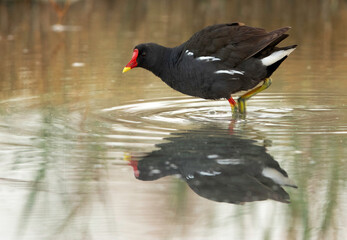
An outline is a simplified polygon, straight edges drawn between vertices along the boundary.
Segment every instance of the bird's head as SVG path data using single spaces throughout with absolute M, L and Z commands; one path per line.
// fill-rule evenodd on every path
M 132 57 L 128 64 L 124 67 L 123 72 L 124 73 L 135 67 L 140 67 L 144 68 L 148 70 L 152 70 L 153 68 L 157 63 L 162 55 L 161 53 L 162 49 L 163 48 L 159 45 L 152 43 L 143 43 L 145 44 L 140 44 L 138 45 L 134 48 Z

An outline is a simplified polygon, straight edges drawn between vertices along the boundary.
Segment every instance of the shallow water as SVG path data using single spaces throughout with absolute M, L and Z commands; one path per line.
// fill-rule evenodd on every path
M 347 117 L 347 4 L 343 1 L 227 1 L 179 1 L 70 1 L 70 5 L 60 2 L 56 5 L 48 1 L 0 1 L 0 151 L 2 158 L 0 162 L 0 239 L 271 239 L 347 239 L 346 193 Z M 152 74 L 141 69 L 134 69 L 125 74 L 120 73 L 130 59 L 133 47 L 140 42 L 156 42 L 169 46 L 174 46 L 186 40 L 196 31 L 208 24 L 237 21 L 271 30 L 288 25 L 292 26 L 289 38 L 282 44 L 299 46 L 273 75 L 273 83 L 270 88 L 249 100 L 246 116 L 232 117 L 227 100 L 211 101 L 185 96 L 172 90 Z M 265 192 L 247 177 L 250 169 L 257 172 L 258 164 L 270 164 L 278 163 L 298 188 L 284 187 L 285 198 L 290 197 L 290 204 L 272 200 L 259 201 Z M 241 161 L 247 168 L 234 168 Z M 266 192 L 266 198 L 273 198 L 275 194 Z

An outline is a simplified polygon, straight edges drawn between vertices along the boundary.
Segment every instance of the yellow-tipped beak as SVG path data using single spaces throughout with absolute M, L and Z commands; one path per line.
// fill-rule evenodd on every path
M 124 73 L 130 70 L 132 68 L 130 67 L 124 67 L 122 73 Z

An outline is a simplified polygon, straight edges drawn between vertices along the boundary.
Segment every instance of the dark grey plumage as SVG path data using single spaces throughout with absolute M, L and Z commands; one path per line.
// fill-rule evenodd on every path
M 222 202 L 237 203 L 257 201 L 271 199 L 285 203 L 289 202 L 289 196 L 281 185 L 296 187 L 290 180 L 286 172 L 280 167 L 278 163 L 271 155 L 266 152 L 266 148 L 258 145 L 254 140 L 246 139 L 236 135 L 230 135 L 228 132 L 210 125 L 207 132 L 203 129 L 190 131 L 182 133 L 175 133 L 173 136 L 166 138 L 166 142 L 156 146 L 160 149 L 150 153 L 143 157 L 136 163 L 139 175 L 136 178 L 143 180 L 153 180 L 170 175 L 180 175 L 187 183 L 192 190 L 202 197 L 216 201 Z
M 193 96 L 209 99 L 229 98 L 233 93 L 254 88 L 257 84 L 270 76 L 286 58 L 296 45 L 280 48 L 275 46 L 289 35 L 285 34 L 291 27 L 285 27 L 271 32 L 267 32 L 263 29 L 246 26 L 239 23 L 232 23 L 230 24 L 220 24 L 207 27 L 196 33 L 186 42 L 174 48 L 167 48 L 154 43 L 140 44 L 134 48 L 140 50 L 137 59 L 137 67 L 142 67 L 152 72 L 159 77 L 172 88 L 182 93 Z M 264 64 L 263 59 L 284 49 L 282 54 L 274 54 L 275 62 L 267 61 L 268 65 Z

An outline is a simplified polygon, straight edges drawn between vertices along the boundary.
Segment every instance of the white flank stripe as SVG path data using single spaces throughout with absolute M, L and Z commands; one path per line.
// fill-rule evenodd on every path
M 274 52 L 270 55 L 260 60 L 262 61 L 263 65 L 268 66 L 269 66 L 280 60 L 284 57 L 289 55 L 291 52 L 295 50 L 295 48 L 291 48 L 293 49 L 282 50 Z
M 201 171 L 197 173 L 204 176 L 215 176 L 221 174 L 221 172 L 214 171 L 208 172 L 204 171 Z
M 188 51 L 190 50 L 186 50 L 185 53 L 189 56 L 193 56 L 194 54 L 195 53 Z
M 194 175 L 190 174 L 186 176 L 186 179 L 193 179 L 194 177 Z
M 202 56 L 197 58 L 196 59 L 196 60 L 201 61 L 208 61 L 206 62 L 213 61 L 219 61 L 222 59 L 211 56 Z
M 221 165 L 238 165 L 242 163 L 240 159 L 217 159 L 216 162 Z
M 219 70 L 214 72 L 217 74 L 228 74 L 232 75 L 237 74 L 244 75 L 244 71 L 230 70 Z
M 295 185 L 289 178 L 285 176 L 281 173 L 275 169 L 273 168 L 265 167 L 262 172 L 262 175 L 273 180 L 276 183 L 280 185 L 295 186 Z

